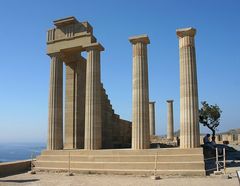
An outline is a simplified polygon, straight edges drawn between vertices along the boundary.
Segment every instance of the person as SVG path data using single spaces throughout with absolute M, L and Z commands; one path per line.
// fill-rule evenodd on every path
M 177 143 L 177 146 L 180 146 L 180 139 L 177 135 L 176 139 Z
M 206 135 L 203 139 L 203 143 L 205 144 L 209 144 L 210 142 L 209 137 L 210 139 L 210 134 L 206 134 Z
M 215 138 L 215 136 L 212 136 L 212 140 L 211 143 L 214 147 L 216 145 Z

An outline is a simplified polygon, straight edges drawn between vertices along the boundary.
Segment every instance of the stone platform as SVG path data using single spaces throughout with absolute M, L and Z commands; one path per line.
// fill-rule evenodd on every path
M 41 155 L 36 158 L 35 169 L 37 171 L 52 171 L 57 172 L 68 171 L 69 165 L 69 153 L 70 155 L 70 168 L 71 172 L 86 173 L 122 174 L 145 175 L 153 175 L 156 164 L 157 175 L 170 175 L 193 176 L 205 176 L 205 170 L 203 152 L 201 148 L 188 149 L 170 148 L 168 149 L 157 149 L 135 150 L 128 149 L 94 150 L 53 150 L 49 151 L 47 150 L 43 151 Z

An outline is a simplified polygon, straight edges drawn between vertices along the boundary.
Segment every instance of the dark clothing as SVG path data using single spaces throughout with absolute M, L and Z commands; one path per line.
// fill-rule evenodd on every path
M 205 144 L 210 143 L 209 138 L 210 137 L 206 135 L 203 139 L 203 143 Z

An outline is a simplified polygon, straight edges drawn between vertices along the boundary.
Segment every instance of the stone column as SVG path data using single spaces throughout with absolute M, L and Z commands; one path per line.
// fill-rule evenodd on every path
M 150 136 L 153 135 L 155 135 L 155 102 L 149 102 L 149 126 Z
M 77 143 L 77 148 L 79 148 L 83 149 L 84 147 L 84 142 L 85 124 L 85 104 L 86 96 L 85 98 L 86 90 L 86 59 L 82 57 L 81 57 L 80 61 L 77 64 L 77 75 L 78 73 L 77 80 L 79 83 L 75 86 L 77 86 L 76 93 L 78 100 L 77 98 L 76 113 L 76 117 L 77 129 L 76 127 L 77 135 L 76 139 Z
M 86 72 L 85 74 L 86 68 L 85 61 L 81 56 L 80 54 L 75 54 L 75 57 L 74 61 L 65 61 L 66 65 L 66 83 L 65 106 L 65 139 L 64 148 L 67 149 L 72 149 L 83 148 L 84 136 L 84 129 L 85 121 L 84 119 L 85 115 L 83 114 L 85 110 L 85 78 Z
M 86 79 L 86 91 L 85 114 L 85 137 L 84 148 L 88 150 L 99 149 L 101 149 L 102 145 L 102 137 L 101 104 L 101 95 L 100 62 L 100 51 L 102 51 L 105 49 L 98 43 L 96 43 L 89 46 L 86 48 L 87 52 L 87 56 Z
M 63 147 L 63 94 L 62 90 L 63 84 L 63 63 L 58 54 L 54 54 L 49 57 L 51 57 L 50 78 L 49 102 L 49 106 L 48 127 L 48 144 L 47 149 L 49 150 L 53 150 L 62 149 Z
M 132 79 L 133 84 L 132 93 L 133 103 L 132 107 L 133 111 L 132 116 L 132 149 L 145 149 L 149 148 L 150 144 L 149 120 L 149 102 L 148 71 L 147 50 L 147 46 L 150 42 L 147 35 L 140 35 L 142 36 L 137 36 L 129 38 L 129 40 L 133 46 L 133 81 Z
M 197 78 L 196 59 L 195 50 L 194 37 L 197 29 L 191 28 L 184 28 L 182 29 L 178 29 L 176 32 L 179 39 L 180 61 L 180 148 L 195 148 L 200 146 L 199 136 L 200 136 L 199 128 L 198 107 L 198 89 Z
M 167 115 L 167 139 L 172 140 L 174 139 L 174 125 L 173 110 L 173 100 L 167 100 L 167 106 L 168 110 Z

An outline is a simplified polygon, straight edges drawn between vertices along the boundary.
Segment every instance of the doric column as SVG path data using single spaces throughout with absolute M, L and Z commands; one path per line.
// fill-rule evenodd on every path
M 174 126 L 173 111 L 173 100 L 167 100 L 167 111 L 168 109 L 167 114 L 167 139 L 172 140 L 174 139 Z
M 155 135 L 155 102 L 149 102 L 149 127 L 150 135 Z
M 82 58 L 80 54 L 71 54 L 70 58 L 65 57 L 66 59 L 73 58 L 73 61 L 65 60 L 66 68 L 66 82 L 65 105 L 65 138 L 64 149 L 72 149 L 83 148 L 84 144 L 84 131 L 85 119 L 84 121 L 85 113 L 84 115 L 85 107 L 85 89 L 86 63 L 84 58 Z
M 133 85 L 132 90 L 132 97 L 133 101 L 132 106 L 132 149 L 145 149 L 149 148 L 150 144 L 149 120 L 149 100 L 148 77 L 148 71 L 147 50 L 147 46 L 150 42 L 147 35 L 140 35 L 142 36 L 137 36 L 129 38 L 129 40 L 133 46 L 133 72 L 132 81 Z
M 89 46 L 86 48 L 87 52 L 87 56 L 86 79 L 86 91 L 85 114 L 85 137 L 84 148 L 90 150 L 96 149 L 100 149 L 102 146 L 102 139 L 101 106 L 101 92 L 100 59 L 100 51 L 102 51 L 105 49 L 98 43 L 96 43 Z
M 54 54 L 49 57 L 51 57 L 50 78 L 49 102 L 49 106 L 48 127 L 48 144 L 47 149 L 49 150 L 53 150 L 62 149 L 63 147 L 63 87 L 63 63 L 58 54 Z
M 76 86 L 77 86 L 76 93 L 78 100 L 77 98 L 76 104 L 77 102 L 76 109 L 76 114 L 77 130 L 76 128 L 77 134 L 78 134 L 76 138 L 77 144 L 77 148 L 79 148 L 83 149 L 84 147 L 84 142 L 85 124 L 85 106 L 86 96 L 85 98 L 86 92 L 86 59 L 82 57 L 81 57 L 80 61 L 77 64 L 77 74 L 78 72 L 77 80 L 79 83 L 78 82 Z
M 195 148 L 200 146 L 199 136 L 200 136 L 199 128 L 198 107 L 198 87 L 197 80 L 196 59 L 195 50 L 194 37 L 197 29 L 191 28 L 184 28 L 182 29 L 178 29 L 176 32 L 179 39 L 180 63 L 180 148 Z

